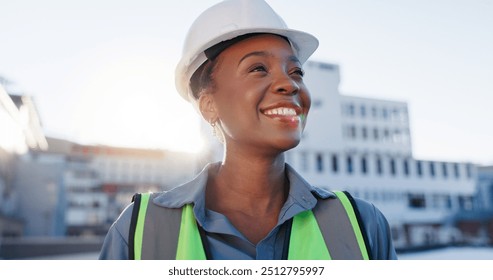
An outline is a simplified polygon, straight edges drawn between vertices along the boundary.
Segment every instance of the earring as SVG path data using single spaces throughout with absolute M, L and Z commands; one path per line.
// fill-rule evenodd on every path
M 212 128 L 213 135 L 214 137 L 218 136 L 216 134 L 216 124 L 211 118 L 210 122 L 209 122 Z

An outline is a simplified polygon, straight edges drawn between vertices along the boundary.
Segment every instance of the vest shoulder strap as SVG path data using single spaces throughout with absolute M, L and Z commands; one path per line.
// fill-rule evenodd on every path
M 135 194 L 133 198 L 134 203 L 129 231 L 129 238 L 128 242 L 129 254 L 129 259 L 157 259 L 172 260 L 176 259 L 177 246 L 182 218 L 182 208 L 149 207 L 149 202 L 158 194 L 150 193 L 143 193 L 141 194 Z M 152 219 L 146 219 L 146 216 L 152 216 Z M 155 250 L 154 248 L 160 248 L 160 250 Z M 151 245 L 152 248 L 146 248 Z
M 135 260 L 135 238 L 136 224 L 138 220 L 138 214 L 140 209 L 141 199 L 141 194 L 135 193 L 132 198 L 133 206 L 130 224 L 129 228 L 128 241 L 128 256 L 130 260 Z
M 334 191 L 338 199 L 325 199 L 319 201 L 313 211 L 328 249 L 333 258 L 342 259 L 370 259 L 371 253 L 366 233 L 356 204 L 352 196 L 347 191 Z M 339 221 L 336 225 L 332 222 L 325 221 Z

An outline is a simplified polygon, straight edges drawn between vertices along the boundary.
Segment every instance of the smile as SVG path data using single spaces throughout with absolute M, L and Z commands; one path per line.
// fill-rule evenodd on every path
M 265 115 L 272 116 L 297 116 L 297 113 L 295 109 L 294 108 L 280 107 L 279 108 L 275 108 L 266 110 L 263 112 Z

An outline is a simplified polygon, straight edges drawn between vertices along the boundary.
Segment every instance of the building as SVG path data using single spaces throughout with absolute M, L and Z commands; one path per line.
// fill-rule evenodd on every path
M 448 222 L 455 213 L 473 208 L 473 200 L 476 190 L 476 165 L 465 162 L 447 162 L 431 159 L 420 159 L 413 157 L 409 115 L 407 102 L 375 99 L 344 95 L 339 92 L 340 73 L 338 65 L 323 62 L 309 61 L 303 66 L 306 73 L 304 79 L 312 97 L 312 106 L 303 138 L 298 147 L 286 153 L 286 160 L 311 183 L 322 188 L 346 190 L 375 204 L 388 218 L 393 234 L 394 241 L 397 248 L 432 246 L 458 241 L 461 237 L 456 228 Z M 214 153 L 212 160 L 219 160 L 222 156 L 219 142 L 211 138 L 208 125 L 204 123 L 205 139 L 208 139 Z
M 477 202 L 480 209 L 486 210 L 493 211 L 493 166 L 482 166 L 478 168 L 477 192 L 478 190 Z
M 32 98 L 25 95 L 15 94 L 7 87 L 12 84 L 4 78 L 0 77 L 0 237 L 13 237 L 22 235 L 24 228 L 24 223 L 18 214 L 18 204 L 19 192 L 14 186 L 16 166 L 20 156 L 26 153 L 29 149 L 38 150 L 42 150 L 47 148 L 47 142 L 42 132 L 41 125 L 37 110 Z
M 45 151 L 33 151 L 23 156 L 17 165 L 16 188 L 24 194 L 19 202 L 19 214 L 25 221 L 25 236 L 100 236 L 105 235 L 109 227 L 123 210 L 131 201 L 133 194 L 137 192 L 154 192 L 168 189 L 185 181 L 195 174 L 195 155 L 191 154 L 168 151 L 79 144 L 65 140 L 47 137 L 49 148 Z
M 67 215 L 65 220 L 68 235 L 82 235 L 84 231 L 99 235 L 105 235 L 110 225 L 115 221 L 118 216 L 131 201 L 132 196 L 137 192 L 154 192 L 166 190 L 178 185 L 191 178 L 196 172 L 195 167 L 196 158 L 194 154 L 171 151 L 84 145 L 73 145 L 70 155 L 72 167 L 66 172 L 64 178 L 67 198 Z M 79 161 L 78 168 L 74 163 Z M 95 230 L 90 231 L 93 226 Z
M 452 219 L 453 224 L 463 233 L 464 240 L 468 243 L 476 245 L 493 245 L 493 166 L 481 166 L 477 168 L 477 191 L 474 202 L 476 206 L 475 208 L 469 211 L 463 211 L 456 214 Z

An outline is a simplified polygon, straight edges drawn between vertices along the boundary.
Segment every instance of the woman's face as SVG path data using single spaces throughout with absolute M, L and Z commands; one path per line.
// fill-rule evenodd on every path
M 293 148 L 299 143 L 311 103 L 309 93 L 303 82 L 303 72 L 300 64 L 288 42 L 283 38 L 275 35 L 263 34 L 240 41 L 225 50 L 218 57 L 219 61 L 213 73 L 214 85 L 211 96 L 214 101 L 219 123 L 222 129 L 226 146 L 238 145 L 243 148 L 248 147 L 267 152 L 279 152 Z

